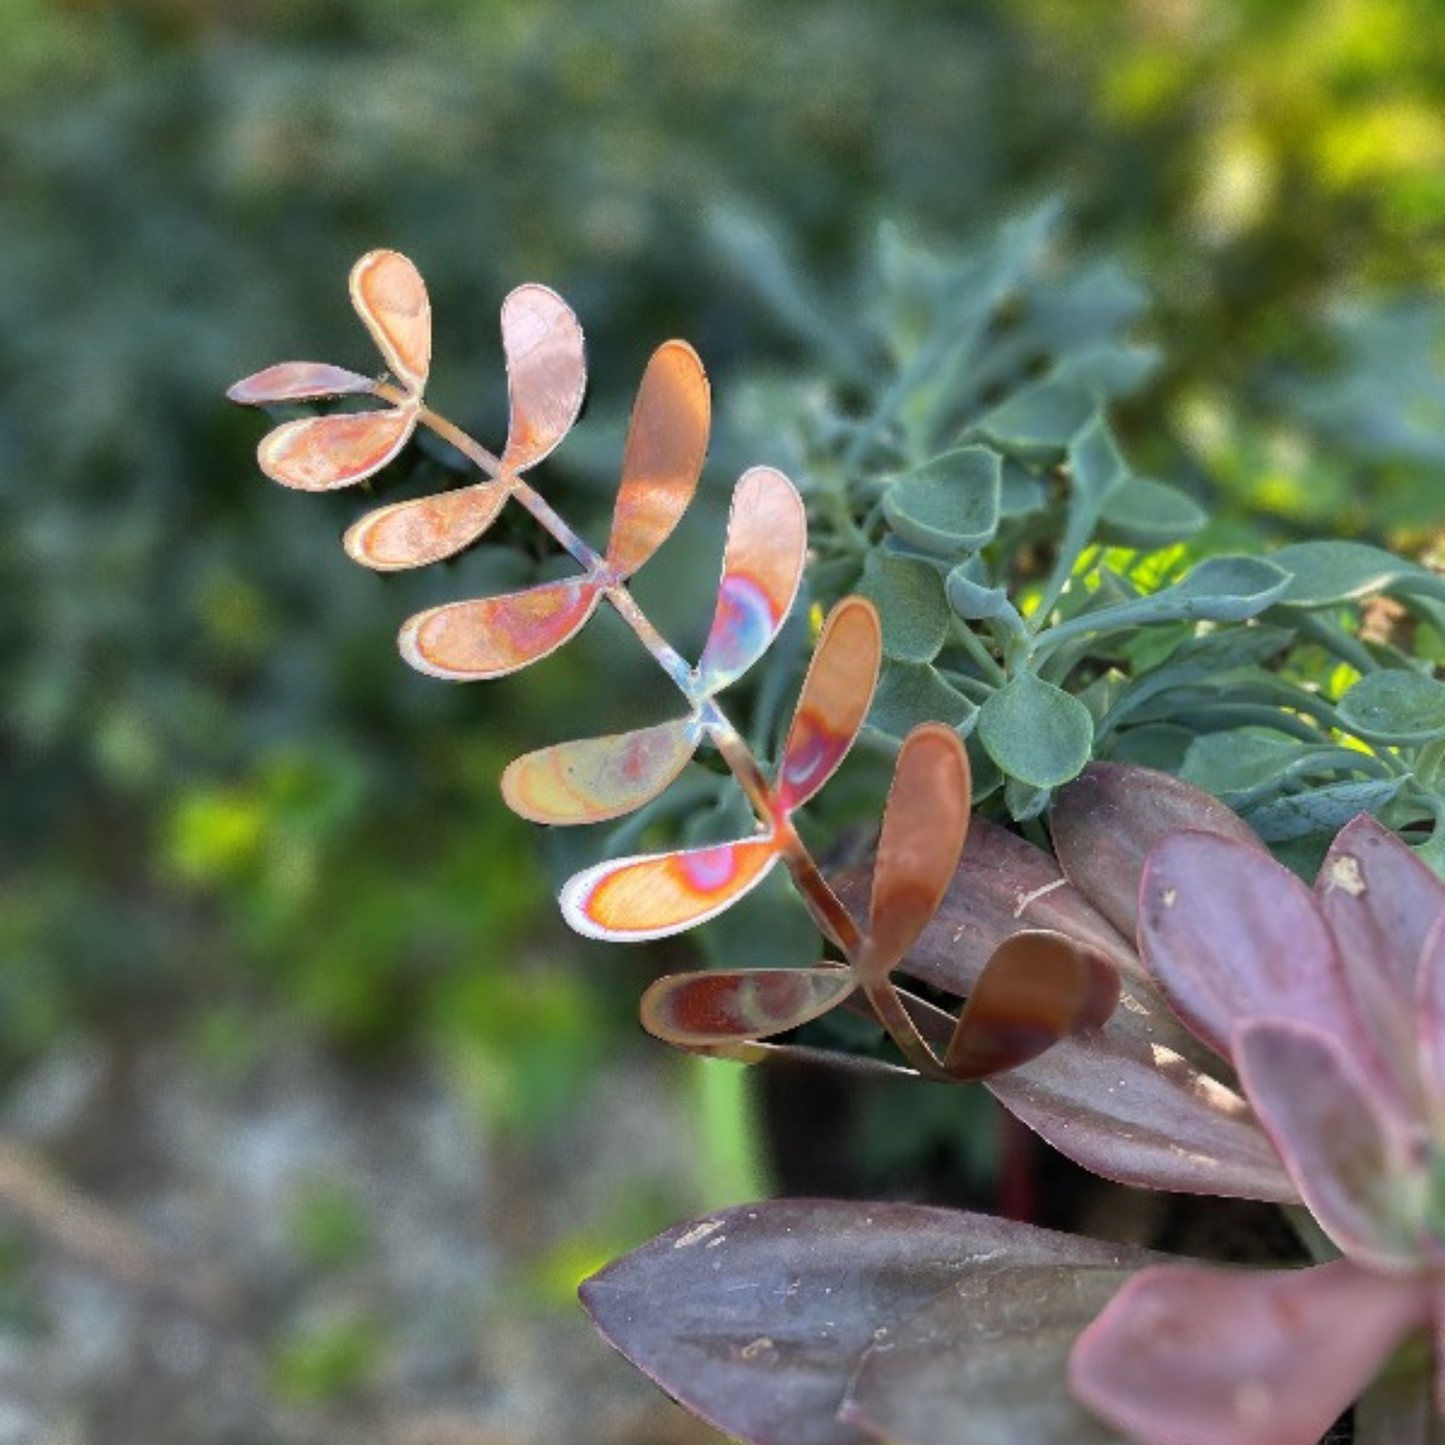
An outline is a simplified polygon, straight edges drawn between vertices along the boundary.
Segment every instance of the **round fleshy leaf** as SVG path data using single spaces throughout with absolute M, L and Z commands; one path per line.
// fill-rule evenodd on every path
M 1372 742 L 1388 744 L 1417 745 L 1445 737 L 1445 685 L 1432 676 L 1406 669 L 1384 669 L 1361 677 L 1338 701 L 1338 715 L 1343 725 L 1358 736 Z
M 226 391 L 227 398 L 239 404 L 249 405 L 317 399 L 349 394 L 367 394 L 373 392 L 375 384 L 371 378 L 328 364 L 316 362 L 287 362 L 270 367 L 236 382 Z
M 350 292 L 353 306 L 369 330 L 394 375 L 410 393 L 420 395 L 428 376 L 431 353 L 431 313 L 425 285 L 411 260 L 394 251 L 378 250 L 363 256 L 353 268 L 350 279 Z
M 1422 1189 L 1418 1163 L 1412 1159 L 1411 1117 L 1392 1108 L 1390 1098 L 1360 1070 L 1336 1040 L 1314 1028 L 1289 1021 L 1251 1019 L 1236 1030 L 1233 1053 L 1245 1090 L 1260 1122 L 1272 1138 L 1306 1205 L 1341 1251 L 1363 1263 L 1385 1267 L 1407 1267 L 1419 1257 L 1419 1221 L 1410 1211 Z
M 698 695 L 707 697 L 735 681 L 763 654 L 783 624 L 795 598 L 806 557 L 807 532 L 804 505 L 789 478 L 772 468 L 754 467 L 742 475 L 733 493 L 716 613 L 696 672 Z
M 799 1027 L 831 1010 L 858 986 L 851 969 L 821 965 L 805 969 L 757 969 L 722 972 L 700 972 L 670 976 L 657 980 L 645 991 L 641 1003 L 641 1020 L 648 1032 L 670 1044 L 683 1048 L 731 1041 L 758 1040 Z
M 491 598 L 447 604 L 416 615 L 405 623 L 398 638 L 402 657 L 417 671 L 448 680 L 475 680 L 503 676 L 548 655 L 578 632 L 597 605 L 600 590 L 588 578 L 577 577 Z
M 685 718 L 615 736 L 566 742 L 532 752 L 513 761 L 502 774 L 501 789 L 508 806 L 521 816 L 542 824 L 565 825 L 605 821 L 628 814 L 662 792 L 689 761 L 697 745 L 698 735 L 694 718 Z
M 1167 546 L 1194 535 L 1207 523 L 1208 515 L 1191 497 L 1173 486 L 1144 477 L 1128 476 L 1110 495 L 1101 513 L 1100 530 L 1115 545 L 1154 549 Z
M 1046 931 L 1023 931 L 1005 940 L 992 955 L 969 995 L 943 1062 L 946 1072 L 958 1079 L 982 1078 L 1024 1065 L 1074 1033 L 1101 1028 L 1112 1015 L 1120 996 L 1119 976 L 1104 954 L 1063 935 Z
M 1418 988 L 1418 1049 L 1421 1075 L 1427 1098 L 1433 1100 L 1437 1111 L 1445 1113 L 1440 1101 L 1445 1101 L 1445 917 L 1442 917 L 1428 935 L 1421 955 Z
M 863 598 L 854 595 L 840 601 L 827 617 L 806 676 L 783 753 L 775 791 L 777 806 L 786 813 L 814 796 L 832 775 L 855 740 L 871 703 L 881 658 L 881 625 L 875 608 Z
M 624 454 L 621 485 L 615 509 L 607 555 L 608 564 L 621 576 L 631 575 L 652 556 L 675 527 L 694 494 L 706 453 L 710 422 L 710 397 L 707 379 L 696 353 L 685 342 L 671 341 L 658 348 L 649 361 L 634 408 Z
M 1125 1285 L 1081 1336 L 1070 1358 L 1070 1380 L 1076 1395 L 1101 1417 L 1140 1441 L 1168 1441 L 1170 1445 L 1315 1445 L 1372 1378 L 1399 1339 L 1429 1317 L 1429 1284 L 1366 1271 L 1346 1259 L 1310 1268 L 1263 1272 L 1175 1265 L 1147 1269 Z
M 501 462 L 505 471 L 521 471 L 534 466 L 551 453 L 571 429 L 580 409 L 585 391 L 586 373 L 583 333 L 575 315 L 558 294 L 541 285 L 529 284 L 515 289 L 505 298 L 501 311 L 501 330 L 507 370 L 510 402 L 509 436 Z
M 1280 600 L 1285 606 L 1316 607 L 1358 598 L 1389 589 L 1406 592 L 1414 582 L 1429 584 L 1433 578 L 1426 568 L 1379 548 L 1354 541 L 1322 540 L 1288 545 L 1271 554 L 1271 561 L 1291 574 L 1292 581 Z
M 1035 788 L 1048 789 L 1075 778 L 1089 760 L 1093 739 L 1093 722 L 1087 707 L 1077 698 L 1031 673 L 1020 673 L 987 698 L 978 713 L 977 734 L 989 755 L 1007 775 Z
M 346 551 L 355 561 L 376 571 L 391 571 L 419 567 L 453 555 L 480 537 L 500 512 L 512 490 L 508 481 L 503 480 L 483 483 L 379 508 L 365 515 L 350 527 L 342 540 Z
M 966 752 L 958 735 L 949 727 L 932 722 L 911 731 L 900 752 L 881 827 L 874 872 L 865 968 L 885 973 L 901 959 L 936 912 L 954 874 L 969 824 L 970 778 Z
M 1001 458 L 989 448 L 975 445 L 962 447 L 937 457 L 894 481 L 883 498 L 883 512 L 893 532 L 918 549 L 952 559 L 967 551 L 974 551 L 991 541 L 997 529 L 1000 514 Z
M 416 408 L 409 406 L 386 410 L 308 418 L 288 423 L 268 434 L 258 446 L 258 461 L 263 472 L 277 482 L 296 490 L 319 491 L 343 488 L 369 478 L 395 458 L 404 447 L 416 425 Z
M 780 857 L 776 840 L 769 835 L 743 841 L 659 855 L 622 859 L 598 865 L 574 876 L 564 887 L 558 900 L 565 919 L 583 936 L 619 941 L 642 941 L 676 934 L 718 915 L 758 885 Z
M 917 558 L 891 555 L 881 550 L 873 550 L 866 558 L 860 594 L 868 597 L 878 609 L 882 623 L 882 648 L 887 659 L 909 663 L 929 663 L 935 658 L 946 640 L 950 623 L 950 611 L 942 578 L 935 567 Z

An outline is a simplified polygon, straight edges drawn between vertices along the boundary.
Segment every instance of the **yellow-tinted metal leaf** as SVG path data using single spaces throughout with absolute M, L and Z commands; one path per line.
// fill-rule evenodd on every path
M 954 875 L 968 826 L 971 797 L 970 776 L 966 752 L 957 732 L 943 724 L 931 723 L 916 727 L 903 742 L 883 818 L 874 873 L 866 965 L 885 973 L 899 962 L 937 910 Z
M 346 552 L 357 562 L 372 569 L 386 571 L 414 568 L 451 556 L 481 536 L 501 510 L 512 490 L 509 481 L 502 479 L 386 506 L 366 514 L 349 528 L 343 540 Z
M 640 1004 L 643 1026 L 654 1036 L 680 1047 L 759 1039 L 790 1030 L 830 1011 L 858 986 L 850 968 L 826 965 L 802 969 L 755 969 L 725 972 L 697 972 L 660 978 L 647 989 Z
M 956 1079 L 980 1078 L 1022 1065 L 1074 1032 L 1102 1026 L 1112 1014 L 1119 997 L 1119 977 L 1104 955 L 1059 933 L 1029 930 L 1009 937 L 992 955 L 969 996 L 944 1059 L 945 1070 Z
M 376 473 L 399 454 L 416 426 L 416 407 L 408 405 L 400 408 L 302 419 L 283 425 L 264 437 L 257 452 L 260 468 L 275 481 L 297 490 L 316 491 L 335 489 L 355 484 Z
M 535 822 L 554 825 L 592 823 L 626 815 L 659 794 L 677 776 L 695 751 L 699 736 L 695 719 L 690 717 L 619 735 L 566 742 L 529 753 L 513 761 L 502 774 L 501 786 L 504 799 L 514 812 Z
M 401 629 L 398 645 L 404 659 L 419 671 L 448 680 L 477 680 L 505 675 L 547 655 L 578 632 L 596 606 L 600 594 L 595 584 L 583 576 L 534 587 L 518 593 L 443 605 L 413 616 Z
M 368 253 L 357 262 L 350 275 L 350 292 L 353 305 L 385 358 L 390 370 L 408 391 L 419 396 L 429 373 L 431 350 L 431 317 L 428 297 L 422 278 L 410 260 L 395 251 L 379 250 Z
M 810 799 L 834 772 L 856 738 L 871 702 L 881 658 L 881 630 L 878 615 L 871 603 L 855 595 L 839 601 L 826 620 L 807 673 L 784 751 L 775 790 L 778 805 L 787 812 Z
M 748 840 L 666 854 L 628 858 L 600 864 L 571 878 L 558 899 L 565 918 L 576 931 L 590 937 L 622 941 L 641 941 L 675 934 L 718 915 L 763 880 L 780 855 L 775 838 L 769 834 Z
M 522 471 L 537 464 L 557 446 L 573 425 L 582 403 L 586 380 L 583 334 L 576 316 L 558 295 L 542 285 L 528 284 L 514 290 L 502 302 L 501 329 L 507 368 L 510 403 L 509 438 L 502 458 L 503 470 Z
M 648 560 L 671 532 L 693 496 L 706 453 L 710 421 L 710 395 L 706 377 L 696 353 L 683 341 L 671 341 L 658 348 L 649 362 L 635 404 L 625 450 L 621 481 L 607 554 L 608 565 L 624 576 L 632 574 Z
M 730 684 L 750 667 L 772 642 L 793 604 L 806 558 L 806 517 L 801 497 L 783 473 L 760 466 L 743 474 L 733 493 L 716 613 L 697 671 L 701 693 L 707 696 Z

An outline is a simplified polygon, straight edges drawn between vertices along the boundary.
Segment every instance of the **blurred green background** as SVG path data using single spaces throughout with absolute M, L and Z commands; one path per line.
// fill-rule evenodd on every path
M 462 689 L 412 675 L 395 657 L 394 628 L 420 605 L 515 583 L 531 564 L 532 535 L 504 522 L 500 542 L 415 578 L 364 575 L 335 543 L 366 499 L 293 496 L 264 481 L 253 461 L 265 420 L 221 400 L 229 382 L 274 361 L 307 356 L 370 372 L 378 363 L 345 298 L 350 263 L 378 245 L 406 251 L 427 277 L 437 323 L 432 403 L 496 447 L 506 422 L 496 308 L 511 285 L 537 279 L 564 293 L 587 327 L 593 398 L 581 427 L 538 480 L 595 541 L 606 521 L 631 393 L 654 344 L 682 334 L 707 361 L 719 414 L 704 499 L 663 558 L 681 643 L 701 634 L 732 463 L 779 461 L 776 438 L 727 398 L 752 374 L 826 374 L 830 342 L 865 296 L 881 221 L 949 251 L 1049 195 L 1063 198 L 1062 254 L 1115 256 L 1144 283 L 1162 367 L 1119 422 L 1134 453 L 1209 496 L 1249 538 L 1339 530 L 1424 552 L 1440 526 L 1445 400 L 1438 364 L 1445 257 L 1445 32 L 1435 0 L 1133 0 L 1105 7 L 1041 0 L 305 0 L 0 0 L 0 442 L 4 804 L 0 817 L 0 1076 L 5 1134 L 180 1258 L 216 1260 L 243 1281 L 245 1389 L 228 1415 L 205 1384 L 216 1330 L 200 1325 L 189 1374 L 164 1349 L 64 1360 L 92 1266 L 9 1197 L 0 1255 L 0 1327 L 15 1338 L 16 1440 L 318 1440 L 352 1409 L 403 1417 L 394 1440 L 682 1439 L 688 1427 L 607 1365 L 568 1301 L 578 1275 L 667 1222 L 763 1185 L 738 1087 L 662 1057 L 635 1034 L 634 998 L 659 959 L 576 944 L 555 921 L 537 833 L 504 812 L 494 782 L 509 757 L 538 743 L 636 718 L 651 675 L 606 627 L 518 680 Z M 395 1128 L 456 1163 L 452 1213 L 427 1233 L 387 1191 L 388 1171 L 411 1170 L 424 1200 L 433 1154 L 385 1154 L 389 1099 L 416 1103 Z M 449 1253 L 469 1238 L 482 1262 L 429 1275 L 388 1259 L 393 1235 Z M 405 496 L 445 480 L 450 459 L 422 445 L 377 490 Z M 129 1339 L 151 1319 L 104 1267 L 101 1300 L 126 1300 Z M 581 1384 L 556 1368 L 556 1339 L 604 1377 Z M 797 278 L 835 314 L 798 306 Z

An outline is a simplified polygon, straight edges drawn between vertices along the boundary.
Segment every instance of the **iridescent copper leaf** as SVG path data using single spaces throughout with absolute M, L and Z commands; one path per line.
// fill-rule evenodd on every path
M 1081 1031 L 1101 1027 L 1110 1017 L 1119 999 L 1119 977 L 1102 953 L 1059 934 L 1042 930 L 1014 934 L 997 949 L 970 993 L 944 1059 L 945 1070 L 957 1079 L 981 1078 L 1013 1068 L 1039 1056 L 1061 1040 Z
M 420 395 L 429 371 L 431 351 L 431 315 L 426 289 L 420 275 L 410 260 L 395 251 L 379 250 L 368 253 L 357 262 L 350 275 L 350 292 L 353 306 L 369 330 L 394 375 L 410 393 Z
M 364 394 L 372 392 L 375 384 L 371 378 L 325 363 L 313 362 L 286 362 L 264 369 L 233 384 L 226 393 L 229 400 L 244 405 L 260 405 L 266 403 L 317 399 L 346 394 Z
M 825 965 L 806 969 L 753 969 L 722 972 L 698 972 L 665 977 L 654 982 L 642 996 L 641 1016 L 644 1027 L 656 1037 L 680 1047 L 731 1041 L 757 1040 L 795 1028 L 831 1010 L 858 986 L 851 969 Z
M 936 911 L 952 879 L 968 828 L 971 788 L 967 756 L 957 732 L 941 723 L 916 727 L 905 740 L 899 756 L 882 823 L 874 874 L 867 951 L 869 964 L 885 973 L 903 957 Z
M 779 808 L 789 812 L 815 795 L 835 770 L 853 744 L 870 704 L 881 658 L 881 629 L 877 613 L 870 602 L 856 595 L 845 598 L 828 614 L 802 689 L 781 762 L 775 792 Z
M 502 479 L 385 506 L 366 514 L 350 527 L 343 538 L 345 550 L 357 562 L 374 570 L 387 571 L 414 568 L 451 556 L 481 536 L 503 508 L 512 488 L 509 481 Z
M 497 677 L 519 669 L 549 654 L 578 632 L 596 606 L 600 594 L 596 585 L 583 576 L 540 585 L 518 593 L 443 605 L 413 616 L 401 629 L 398 645 L 405 660 L 419 671 L 447 680 L 470 680 Z
M 573 425 L 581 406 L 587 380 L 582 329 L 574 313 L 557 294 L 542 285 L 528 284 L 513 290 L 504 300 L 501 312 L 501 329 L 507 369 L 510 404 L 509 437 L 501 462 L 505 471 L 522 471 L 537 464 L 559 444 Z
M 604 821 L 630 813 L 661 792 L 680 772 L 694 752 L 699 737 L 695 719 L 690 717 L 619 735 L 562 743 L 532 752 L 514 760 L 502 774 L 501 789 L 508 806 L 521 816 L 543 824 L 578 824 Z
M 291 488 L 308 491 L 331 490 L 355 484 L 376 473 L 398 455 L 415 429 L 417 412 L 413 405 L 400 408 L 302 419 L 281 426 L 262 439 L 257 452 L 260 468 L 272 479 Z
M 626 858 L 597 865 L 574 876 L 564 887 L 558 900 L 565 919 L 576 931 L 586 936 L 622 941 L 637 941 L 675 934 L 718 915 L 760 883 L 780 857 L 776 839 L 767 834 L 748 840 L 659 855 Z
M 739 677 L 767 650 L 793 605 L 806 557 L 807 534 L 804 503 L 791 482 L 780 471 L 758 466 L 744 473 L 734 490 L 715 617 L 696 672 L 701 695 L 712 695 Z
M 693 496 L 706 454 L 710 420 L 710 398 L 706 376 L 695 352 L 683 341 L 670 341 L 657 349 L 650 360 L 637 396 L 625 448 L 620 489 L 615 509 L 607 555 L 608 565 L 623 577 L 632 574 L 652 556 L 676 525 Z

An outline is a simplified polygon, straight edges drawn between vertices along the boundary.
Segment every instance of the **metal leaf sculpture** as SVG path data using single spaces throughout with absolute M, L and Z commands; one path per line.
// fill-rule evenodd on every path
M 771 468 L 753 468 L 738 481 L 733 497 L 715 616 L 698 665 L 674 677 L 692 708 L 686 717 L 618 735 L 556 744 L 516 759 L 502 775 L 502 794 L 514 812 L 542 824 L 572 824 L 602 821 L 628 814 L 660 793 L 682 770 L 704 736 L 716 736 L 729 727 L 710 699 L 742 674 L 767 650 L 787 616 L 799 585 L 806 555 L 806 520 L 802 501 L 789 479 Z
M 771 783 L 716 700 L 774 641 L 798 593 L 807 547 L 804 505 L 789 479 L 766 466 L 746 471 L 734 489 L 714 619 L 698 663 L 692 667 L 655 631 L 626 586 L 669 537 L 695 493 L 707 448 L 711 401 L 703 365 L 686 342 L 668 341 L 652 355 L 640 386 L 624 451 L 619 492 L 605 552 L 594 551 L 537 493 L 525 476 L 561 443 L 577 419 L 587 379 L 582 329 L 566 302 L 542 285 L 524 285 L 506 297 L 500 316 L 510 402 L 507 442 L 495 455 L 423 402 L 431 361 L 431 314 L 425 286 L 414 264 L 393 250 L 364 255 L 351 272 L 350 297 L 394 378 L 375 380 L 326 363 L 294 362 L 262 370 L 231 387 L 231 399 L 251 405 L 371 394 L 385 409 L 303 418 L 270 432 L 258 448 L 262 470 L 285 486 L 318 492 L 360 483 L 396 456 L 420 423 L 459 449 L 484 476 L 471 486 L 379 507 L 349 527 L 343 545 L 354 561 L 379 572 L 419 567 L 452 555 L 480 537 L 510 498 L 521 504 L 578 566 L 578 574 L 501 596 L 448 603 L 413 616 L 399 632 L 400 652 L 419 671 L 456 682 L 501 676 L 548 655 L 575 634 L 604 600 L 617 611 L 676 685 L 688 708 L 685 716 L 618 735 L 559 743 L 515 759 L 502 777 L 504 798 L 522 816 L 555 825 L 621 817 L 663 791 L 705 739 L 717 748 L 758 814 L 757 834 L 720 845 L 604 863 L 571 879 L 560 898 L 567 921 L 588 936 L 615 939 L 661 938 L 712 918 L 756 887 L 781 859 L 841 960 L 802 969 L 750 968 L 663 978 L 644 997 L 644 1020 L 654 1033 L 680 1047 L 749 1061 L 809 1051 L 769 1040 L 843 1003 L 881 1021 L 912 1068 L 935 1077 L 972 1078 L 1011 1067 L 1108 1014 L 1118 987 L 1102 953 L 1041 930 L 1011 938 L 986 965 L 958 1018 L 896 986 L 890 976 L 933 916 L 954 876 L 968 824 L 969 766 L 957 733 L 941 724 L 924 724 L 903 744 L 883 821 L 866 925 L 861 927 L 830 888 L 792 825 L 792 814 L 822 789 L 858 736 L 873 697 L 881 653 L 881 622 L 869 601 L 853 596 L 836 605 L 821 634 Z
M 654 554 L 679 521 L 697 487 L 707 446 L 711 407 L 706 378 L 696 354 L 683 342 L 671 342 L 658 349 L 650 360 L 637 397 L 623 459 L 621 483 L 606 553 L 599 557 L 569 532 L 570 550 L 581 555 L 584 574 L 497 597 L 446 604 L 414 616 L 401 629 L 399 644 L 404 659 L 417 670 L 449 681 L 497 677 L 526 666 L 555 650 L 579 631 L 604 595 L 614 592 Z M 541 429 L 523 428 L 539 450 L 548 438 Z
M 351 301 L 400 385 L 401 391 L 322 363 L 288 363 L 262 371 L 235 384 L 227 395 L 244 404 L 321 398 L 341 394 L 372 393 L 395 401 L 390 409 L 302 419 L 285 424 L 264 437 L 257 451 L 261 470 L 281 484 L 298 490 L 321 491 L 353 485 L 376 473 L 400 452 L 416 428 L 430 366 L 431 338 L 430 307 L 424 283 L 412 262 L 394 251 L 373 251 L 359 259 L 350 276 Z
M 545 459 L 565 437 L 575 421 L 585 393 L 586 372 L 583 336 L 576 316 L 561 298 L 544 286 L 530 285 L 515 289 L 502 304 L 501 329 L 509 387 L 509 432 L 495 478 L 433 496 L 413 499 L 373 510 L 350 527 L 342 542 L 351 558 L 377 571 L 417 568 L 453 555 L 479 538 L 499 513 L 523 473 Z

